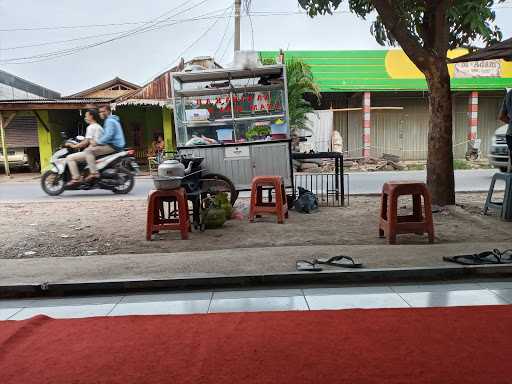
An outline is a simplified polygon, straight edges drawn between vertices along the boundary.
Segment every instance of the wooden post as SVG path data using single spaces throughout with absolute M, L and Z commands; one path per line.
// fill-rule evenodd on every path
M 0 137 L 2 149 L 4 164 L 5 173 L 7 177 L 11 177 L 8 159 L 8 151 L 5 136 L 5 129 L 10 123 L 14 117 L 16 113 L 15 112 L 13 113 L 5 120 L 2 112 L 0 112 Z

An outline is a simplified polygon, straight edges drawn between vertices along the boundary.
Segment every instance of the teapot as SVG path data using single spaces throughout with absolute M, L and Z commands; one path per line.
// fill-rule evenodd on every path
M 190 162 L 187 168 L 178 160 L 166 160 L 158 166 L 158 177 L 184 177 L 190 173 L 192 168 L 192 162 Z

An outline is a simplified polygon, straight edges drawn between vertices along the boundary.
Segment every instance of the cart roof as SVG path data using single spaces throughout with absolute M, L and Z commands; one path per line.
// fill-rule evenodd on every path
M 223 80 L 235 79 L 254 78 L 269 75 L 280 75 L 283 70 L 283 65 L 267 65 L 248 70 L 242 69 L 217 69 L 194 72 L 180 72 L 171 74 L 173 78 L 183 83 L 198 82 L 220 81 Z

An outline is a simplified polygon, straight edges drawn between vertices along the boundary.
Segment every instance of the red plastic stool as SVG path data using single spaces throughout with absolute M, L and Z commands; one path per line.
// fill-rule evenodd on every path
M 191 230 L 191 226 L 189 217 L 187 197 L 186 192 L 184 188 L 180 188 L 173 190 L 150 190 L 148 197 L 147 219 L 146 234 L 146 240 L 150 241 L 154 233 L 157 233 L 161 230 L 180 230 L 182 239 L 185 240 L 189 238 L 189 231 Z M 164 202 L 173 202 L 174 200 L 177 204 L 178 212 L 177 218 L 169 217 L 165 217 L 164 210 Z
M 279 176 L 257 176 L 253 178 L 251 186 L 251 199 L 249 217 L 249 221 L 254 222 L 255 215 L 262 214 L 275 214 L 277 217 L 278 223 L 283 224 L 285 219 L 288 218 L 288 208 L 284 184 L 283 178 Z M 275 202 L 263 202 L 263 189 L 271 190 L 275 190 Z
M 379 236 L 382 237 L 386 236 L 389 244 L 396 244 L 396 234 L 412 233 L 419 234 L 428 233 L 428 238 L 430 243 L 434 243 L 434 230 L 432 214 L 432 210 L 431 195 L 425 183 L 410 181 L 391 181 L 384 184 L 381 199 L 381 206 L 379 230 Z M 398 198 L 403 195 L 412 195 L 413 201 L 413 214 L 406 216 L 398 216 Z M 422 196 L 424 203 L 422 208 Z

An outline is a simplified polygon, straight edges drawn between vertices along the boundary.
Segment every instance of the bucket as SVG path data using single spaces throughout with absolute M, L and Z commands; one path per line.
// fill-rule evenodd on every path
M 217 134 L 217 137 L 219 142 L 232 142 L 233 140 L 233 129 L 231 128 L 220 128 L 216 130 Z

